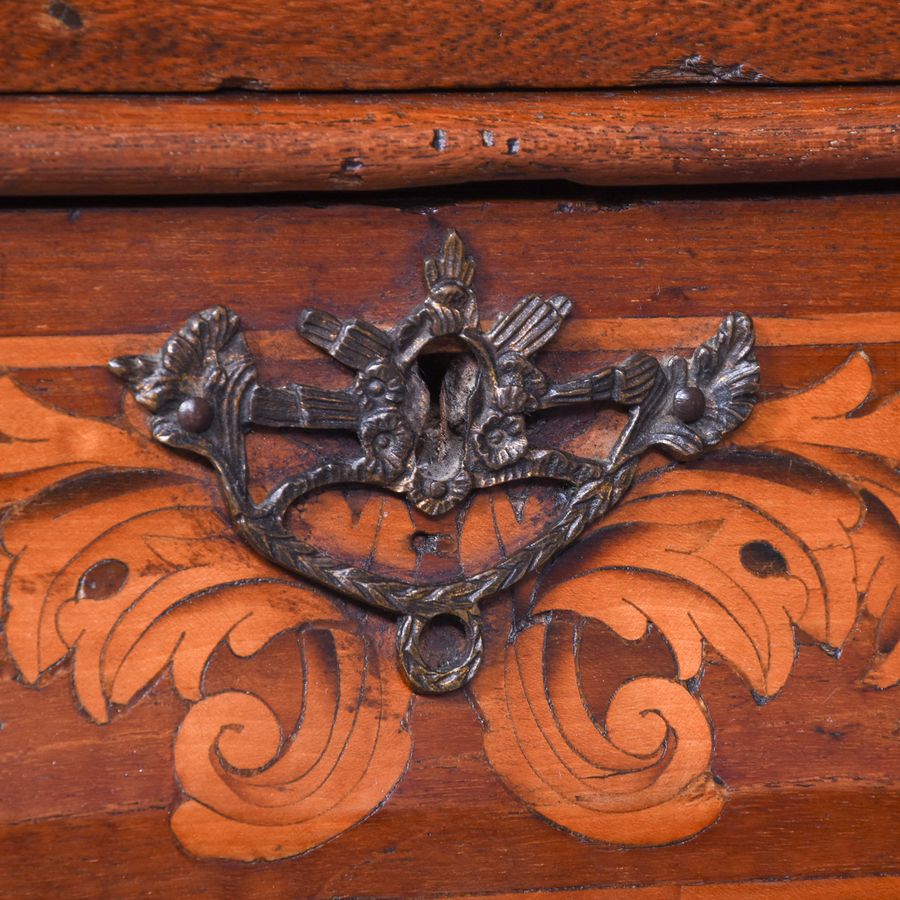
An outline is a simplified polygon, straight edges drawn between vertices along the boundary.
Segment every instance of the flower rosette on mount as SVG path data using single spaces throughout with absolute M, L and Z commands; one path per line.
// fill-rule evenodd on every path
M 472 489 L 472 479 L 462 468 L 449 475 L 431 473 L 420 466 L 416 471 L 408 494 L 409 498 L 417 508 L 429 515 L 435 516 L 443 514 L 456 506 L 469 495 Z
M 378 360 L 367 367 L 359 377 L 359 386 L 363 405 L 366 409 L 381 406 L 393 406 L 402 403 L 406 396 L 406 389 L 403 372 L 400 367 L 386 360 Z
M 742 313 L 732 312 L 724 318 L 715 335 L 696 349 L 688 362 L 679 356 L 671 359 L 664 364 L 624 438 L 622 449 L 630 456 L 638 455 L 652 446 L 662 446 L 678 459 L 692 459 L 716 443 L 746 420 L 755 405 L 759 378 L 759 366 L 754 351 L 755 338 L 751 319 Z
M 245 396 L 256 380 L 255 364 L 241 333 L 239 316 L 223 306 L 215 306 L 191 316 L 180 330 L 170 337 L 158 356 L 139 355 L 116 358 L 108 363 L 111 371 L 126 382 L 139 402 L 153 413 L 150 424 L 153 437 L 163 444 L 192 451 L 210 459 L 239 489 L 243 487 L 243 435 L 240 428 L 241 408 Z
M 497 470 L 514 463 L 521 459 L 527 447 L 527 440 L 525 434 L 524 420 L 520 416 L 499 414 L 492 414 L 474 431 L 474 445 L 475 451 L 480 460 L 491 469 Z
M 497 405 L 501 411 L 512 414 L 525 412 L 532 413 L 538 409 L 540 399 L 545 394 L 548 384 L 546 376 L 523 355 L 513 352 L 508 352 L 501 355 L 497 361 L 497 370 L 499 385 L 496 392 Z
M 366 470 L 375 477 L 388 482 L 393 481 L 401 476 L 413 446 L 413 433 L 404 417 L 397 412 L 387 411 L 368 416 L 361 422 L 360 439 L 366 455 Z

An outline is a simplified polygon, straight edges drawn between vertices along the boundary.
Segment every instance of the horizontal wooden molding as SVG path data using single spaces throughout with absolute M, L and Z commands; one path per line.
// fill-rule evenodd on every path
M 224 193 L 295 191 L 361 191 L 502 180 L 564 179 L 587 185 L 668 185 L 895 177 L 900 169 L 900 88 L 885 86 L 829 88 L 680 89 L 594 93 L 536 93 L 397 95 L 270 95 L 103 97 L 67 96 L 10 96 L 0 99 L 0 193 L 10 196 Z

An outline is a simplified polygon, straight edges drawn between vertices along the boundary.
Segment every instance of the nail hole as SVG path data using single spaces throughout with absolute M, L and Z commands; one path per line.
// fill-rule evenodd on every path
M 65 26 L 72 30 L 77 30 L 83 28 L 83 21 L 77 9 L 63 2 L 52 2 L 47 9 L 48 14 L 55 18 Z
M 447 146 L 447 132 L 442 129 L 434 129 L 431 144 L 432 147 L 439 152 L 441 152 L 445 150 Z
M 344 158 L 341 164 L 341 169 L 343 173 L 353 175 L 358 174 L 365 166 L 363 160 L 357 156 Z
M 417 530 L 411 537 L 411 546 L 418 556 L 430 555 L 439 556 L 453 556 L 457 548 L 457 543 L 452 535 L 445 533 L 431 533 Z

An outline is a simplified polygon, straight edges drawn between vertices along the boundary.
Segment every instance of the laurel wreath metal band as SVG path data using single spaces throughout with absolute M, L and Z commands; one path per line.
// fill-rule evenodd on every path
M 439 254 L 425 262 L 426 297 L 412 313 L 389 331 L 362 320 L 341 320 L 325 311 L 303 310 L 297 324 L 299 333 L 356 374 L 343 389 L 327 390 L 303 384 L 261 385 L 236 314 L 219 305 L 195 314 L 154 354 L 112 359 L 110 367 L 151 412 L 151 434 L 161 443 L 205 457 L 216 469 L 228 512 L 239 534 L 261 554 L 282 568 L 398 617 L 398 658 L 407 680 L 418 691 L 437 694 L 459 688 L 473 676 L 483 656 L 479 604 L 543 566 L 614 505 L 629 487 L 641 454 L 655 445 L 684 460 L 696 457 L 746 419 L 755 403 L 758 381 L 752 322 L 740 312 L 726 315 L 716 333 L 687 359 L 674 357 L 661 361 L 639 352 L 620 363 L 562 382 L 549 379 L 531 359 L 555 335 L 572 307 L 567 297 L 528 295 L 487 331 L 481 326 L 473 285 L 475 266 L 455 232 L 449 233 Z M 333 557 L 299 538 L 287 525 L 288 511 L 312 492 L 336 485 L 363 484 L 395 492 L 426 514 L 439 515 L 464 502 L 473 492 L 499 484 L 541 478 L 568 484 L 568 501 L 558 519 L 531 542 L 477 574 L 439 583 L 419 583 L 391 578 Z M 253 427 L 335 429 L 356 434 L 360 449 L 352 458 L 332 460 L 285 478 L 261 503 L 251 499 L 245 435 Z M 595 459 L 529 446 L 528 421 L 547 409 L 585 403 L 611 403 L 629 411 L 628 421 L 610 453 Z M 440 614 L 456 617 L 465 632 L 466 647 L 461 658 L 437 667 L 427 664 L 421 638 L 430 621 Z M 438 402 L 432 402 L 418 363 L 434 338 L 454 338 L 460 349 L 443 376 Z

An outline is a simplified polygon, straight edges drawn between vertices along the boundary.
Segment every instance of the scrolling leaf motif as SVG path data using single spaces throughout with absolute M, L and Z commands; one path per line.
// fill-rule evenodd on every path
M 177 693 L 191 703 L 175 743 L 175 770 L 186 796 L 171 818 L 174 834 L 193 854 L 250 860 L 278 858 L 302 853 L 340 834 L 378 807 L 404 774 L 412 750 L 406 719 L 412 701 L 395 668 L 387 663 L 391 639 L 385 628 L 363 630 L 346 609 L 310 586 L 299 584 L 235 539 L 226 520 L 210 503 L 216 489 L 206 471 L 185 465 L 139 433 L 105 422 L 75 419 L 41 405 L 2 376 L 0 390 L 7 441 L 0 444 L 0 501 L 6 506 L 0 574 L 5 576 L 6 639 L 9 652 L 27 682 L 36 682 L 63 659 L 71 655 L 75 693 L 86 715 L 103 724 L 167 672 Z M 252 657 L 277 635 L 294 632 L 303 661 L 303 710 L 293 731 L 286 732 L 262 698 L 240 691 L 205 692 L 204 674 L 208 661 L 223 642 L 239 657 Z M 76 446 L 85 459 L 74 463 Z
M 725 447 L 694 468 L 665 467 L 640 474 L 627 498 L 582 540 L 578 560 L 563 556 L 537 579 L 521 619 L 511 618 L 505 652 L 498 649 L 472 689 L 486 725 L 485 748 L 493 768 L 517 797 L 546 819 L 582 836 L 615 844 L 654 845 L 689 838 L 717 819 L 728 795 L 711 770 L 712 726 L 701 695 L 704 660 L 713 652 L 726 661 L 761 701 L 773 698 L 786 682 L 795 658 L 795 628 L 837 656 L 860 614 L 880 620 L 878 646 L 864 682 L 881 690 L 900 683 L 900 653 L 895 624 L 900 602 L 900 565 L 897 560 L 900 508 L 896 437 L 900 427 L 900 399 L 896 396 L 867 412 L 873 380 L 868 358 L 859 352 L 819 384 L 798 394 L 762 403 L 755 416 Z M 668 644 L 676 662 L 676 679 L 645 676 L 626 682 L 615 692 L 600 724 L 586 702 L 578 664 L 581 628 L 593 620 L 626 640 L 638 642 L 655 627 Z M 560 660 L 548 652 L 548 636 L 555 630 L 572 649 Z
M 728 791 L 713 775 L 712 724 L 702 698 L 703 663 L 713 652 L 725 660 L 759 698 L 774 697 L 790 676 L 797 628 L 836 654 L 861 614 L 880 621 L 867 684 L 883 690 L 900 682 L 898 529 L 900 494 L 895 436 L 900 428 L 900 398 L 873 405 L 871 368 L 860 352 L 819 384 L 798 394 L 763 402 L 726 447 L 691 468 L 648 461 L 624 503 L 584 537 L 583 552 L 562 557 L 517 598 L 524 612 L 507 603 L 493 605 L 495 619 L 508 618 L 506 646 L 488 647 L 486 666 L 470 688 L 486 723 L 485 746 L 490 763 L 515 796 L 541 816 L 575 833 L 622 847 L 687 839 L 716 819 Z M 121 422 L 74 418 L 42 404 L 1 375 L 0 497 L 3 549 L 0 559 L 8 652 L 26 682 L 39 683 L 68 657 L 78 702 L 95 723 L 107 722 L 164 676 L 189 705 L 175 745 L 175 769 L 184 794 L 172 817 L 173 833 L 190 852 L 201 857 L 272 859 L 301 854 L 340 834 L 378 807 L 403 776 L 412 752 L 407 720 L 412 699 L 388 658 L 388 625 L 341 603 L 262 559 L 231 534 L 212 473 L 149 440 L 143 413 L 129 396 Z M 206 692 L 205 666 L 221 645 L 252 659 L 274 636 L 293 635 L 305 664 L 304 711 L 293 728 L 284 729 L 262 698 L 236 690 Z M 677 664 L 675 679 L 645 674 L 620 686 L 601 719 L 588 707 L 579 669 L 583 628 L 596 622 L 629 641 L 640 642 L 652 626 L 666 637 Z M 476 520 L 493 500 L 473 498 L 468 517 Z

